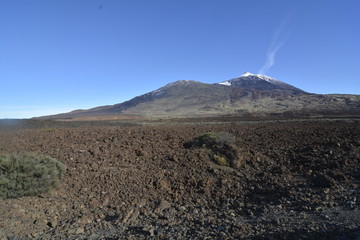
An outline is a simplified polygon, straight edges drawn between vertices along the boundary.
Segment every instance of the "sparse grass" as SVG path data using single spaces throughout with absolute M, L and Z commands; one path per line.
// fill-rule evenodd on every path
M 47 192 L 57 186 L 58 183 L 65 173 L 66 169 L 65 165 L 53 158 L 49 156 L 40 155 L 35 153 L 26 153 L 24 154 L 11 154 L 3 156 L 0 156 L 0 197 L 9 198 L 14 198 L 24 196 L 31 196 Z
M 235 167 L 238 155 L 235 144 L 236 142 L 236 138 L 233 134 L 226 132 L 209 132 L 195 138 L 191 141 L 185 144 L 185 147 L 191 148 L 192 147 L 210 149 L 209 156 L 213 161 L 215 163 L 221 166 L 228 166 Z
M 229 167 L 230 165 L 230 164 L 227 159 L 226 157 L 215 154 L 214 153 L 213 158 L 214 162 L 219 165 L 221 166 L 225 166 Z
M 198 147 L 213 147 L 217 145 L 219 146 L 226 145 L 235 144 L 236 140 L 236 138 L 233 134 L 226 132 L 209 132 L 195 138 L 194 140 L 189 143 L 190 145 Z

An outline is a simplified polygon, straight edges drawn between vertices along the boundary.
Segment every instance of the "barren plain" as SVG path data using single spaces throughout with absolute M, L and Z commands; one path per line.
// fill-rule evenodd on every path
M 58 188 L 49 193 L 33 197 L 23 197 L 15 199 L 0 199 L 0 239 L 198 239 L 360 239 L 360 119 L 321 119 L 245 121 L 238 119 L 209 121 L 195 120 L 124 123 L 120 122 L 75 123 L 32 121 L 0 128 L 0 154 L 19 152 L 36 152 L 56 158 L 67 166 L 67 172 Z M 237 167 L 218 166 L 204 148 L 187 147 L 187 143 L 196 137 L 207 132 L 228 132 L 236 137 L 235 148 L 239 157 Z

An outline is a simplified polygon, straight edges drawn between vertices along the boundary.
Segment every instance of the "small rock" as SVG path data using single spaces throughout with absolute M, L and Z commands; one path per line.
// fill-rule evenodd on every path
M 99 168 L 99 165 L 95 162 L 91 164 L 91 168 L 95 170 Z
M 319 173 L 321 174 L 316 174 L 314 178 L 313 177 L 313 182 L 314 186 L 318 187 L 329 188 L 335 185 L 335 180 L 330 177 L 326 175 Z
M 171 204 L 167 201 L 165 200 L 161 200 L 161 201 L 158 206 L 155 210 L 156 213 L 161 213 L 166 209 L 171 208 Z
M 222 226 L 218 226 L 215 230 L 216 232 L 220 232 L 225 230 L 225 227 Z
M 123 223 L 127 223 L 129 224 L 135 222 L 138 217 L 140 213 L 139 209 L 137 208 L 131 208 L 123 218 L 122 221 Z
M 47 224 L 50 228 L 54 228 L 58 225 L 58 221 L 55 219 L 48 221 Z
M 128 220 L 129 223 L 131 223 L 135 222 L 139 215 L 140 214 L 139 209 L 136 209 L 132 214 Z
M 26 213 L 26 209 L 20 209 L 19 208 L 18 213 L 24 215 Z
M 67 233 L 71 235 L 74 234 L 81 234 L 85 232 L 85 231 L 84 227 L 79 227 L 75 228 L 72 228 L 67 231 Z
M 322 212 L 323 211 L 322 207 L 316 207 L 315 210 L 317 212 Z
M 154 230 L 155 232 L 154 228 L 151 228 L 149 231 L 150 237 L 154 237 L 155 235 Z
M 108 197 L 106 197 L 102 204 L 102 206 L 106 207 L 107 206 L 108 206 L 110 201 Z
M 79 227 L 78 229 L 77 227 L 74 233 L 77 234 L 81 234 L 85 232 L 85 231 L 84 227 Z
M 44 219 L 40 219 L 42 218 L 35 220 L 34 223 L 35 225 L 40 226 L 47 226 L 48 225 L 48 221 Z
M 348 201 L 347 204 L 350 208 L 354 208 L 356 203 L 355 201 Z
M 31 235 L 32 238 L 37 238 L 39 234 L 38 232 L 32 232 Z M 13 239 L 9 237 L 8 240 Z
M 92 208 L 96 208 L 100 206 L 100 205 L 99 201 L 95 198 L 92 198 L 89 203 L 89 206 Z
M 179 211 L 185 211 L 186 209 L 186 207 L 184 206 L 180 206 L 179 209 Z
M 82 216 L 79 220 L 80 223 L 84 225 L 91 223 L 92 221 L 89 217 L 85 216 Z
M 139 202 L 138 200 L 137 206 L 140 208 L 144 207 L 146 205 L 147 201 L 144 197 L 143 200 L 142 198 Z

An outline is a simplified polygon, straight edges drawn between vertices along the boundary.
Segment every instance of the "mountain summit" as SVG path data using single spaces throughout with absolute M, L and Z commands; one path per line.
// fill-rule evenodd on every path
M 360 96 L 356 95 L 327 95 L 311 94 L 286 83 L 264 75 L 254 74 L 247 72 L 239 77 L 213 84 L 208 84 L 191 80 L 181 80 L 170 83 L 158 89 L 133 98 L 125 102 L 107 106 L 102 106 L 86 110 L 78 110 L 67 113 L 42 117 L 42 119 L 59 119 L 82 120 L 110 119 L 156 117 L 191 117 L 233 115 L 262 115 L 290 113 L 299 113 L 301 114 L 309 112 L 314 113 L 345 112 L 360 111 Z
M 304 91 L 295 87 L 285 83 L 278 80 L 265 75 L 255 74 L 249 72 L 245 72 L 244 74 L 237 78 L 235 78 L 225 81 L 219 83 L 219 84 L 228 86 L 232 86 L 249 89 L 262 90 L 272 90 L 276 89 L 291 90 L 297 92 L 304 92 Z

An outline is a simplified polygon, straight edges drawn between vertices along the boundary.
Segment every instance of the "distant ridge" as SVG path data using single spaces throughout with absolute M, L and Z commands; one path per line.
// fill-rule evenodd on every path
M 325 112 L 360 112 L 360 95 L 343 95 L 337 94 L 329 95 L 311 94 L 293 86 L 268 76 L 246 72 L 239 77 L 213 84 L 208 84 L 191 80 L 181 80 L 170 83 L 160 88 L 145 94 L 138 96 L 119 104 L 98 107 L 86 110 L 77 110 L 67 113 L 41 117 L 39 119 L 73 120 L 92 119 L 115 119 L 171 117 L 206 117 L 211 116 L 234 115 L 240 116 L 249 114 L 258 115 L 280 114 L 292 112 L 310 112 L 314 113 Z

